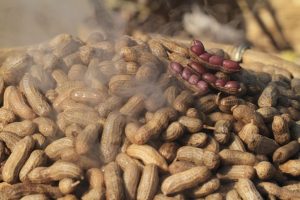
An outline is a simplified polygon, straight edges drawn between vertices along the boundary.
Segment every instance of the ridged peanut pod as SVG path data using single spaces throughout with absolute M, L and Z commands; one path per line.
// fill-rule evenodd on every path
M 77 153 L 81 155 L 81 154 L 85 154 L 89 152 L 93 147 L 94 146 L 96 146 L 96 142 L 98 141 L 99 134 L 101 130 L 101 126 L 98 124 L 90 124 L 85 127 L 85 129 L 78 134 L 74 141 L 74 145 Z
M 179 118 L 178 121 L 181 124 L 190 132 L 193 133 L 199 132 L 203 127 L 203 123 L 200 119 L 196 118 L 189 117 L 185 116 L 183 116 Z
M 247 105 L 238 105 L 231 108 L 232 112 L 235 119 L 238 120 L 242 121 L 244 123 L 249 123 L 252 121 L 257 126 L 258 126 L 261 131 L 260 133 L 265 136 L 270 136 L 270 132 L 266 126 L 263 119 L 261 115 L 255 111 L 256 110 Z
M 11 109 L 9 103 L 10 102 L 9 98 L 12 87 L 10 86 L 9 86 L 5 88 L 3 96 L 3 104 L 2 108 L 8 109 L 9 110 Z
M 84 65 L 80 64 L 76 64 L 72 66 L 68 72 L 68 79 L 72 81 L 78 81 L 83 80 L 84 77 L 82 75 L 86 73 L 87 67 Z
M 31 65 L 32 61 L 29 55 L 27 54 L 20 54 L 12 56 L 11 56 L 6 59 L 2 64 L 1 68 L 0 69 L 0 74 L 4 79 L 5 83 L 10 85 L 15 84 L 16 84 L 19 82 L 27 68 Z
M 265 122 L 270 122 L 272 121 L 274 116 L 279 114 L 279 112 L 276 108 L 272 107 L 263 107 L 256 110 L 256 112 L 258 112 L 263 118 Z
M 155 196 L 153 200 L 185 200 L 185 199 L 184 195 L 180 194 L 172 196 L 168 196 L 163 194 L 159 194 L 155 195 Z
M 272 124 L 272 131 L 274 136 L 274 140 L 279 144 L 281 145 L 285 144 L 289 142 L 291 137 L 290 136 L 288 123 L 283 117 L 279 116 L 274 116 Z
M 210 178 L 211 174 L 211 173 L 207 167 L 202 166 L 198 166 L 182 172 L 178 173 L 175 174 L 168 177 L 162 182 L 161 187 L 161 191 L 166 195 L 173 194 L 197 186 L 197 185 L 206 181 Z
M 8 99 L 9 108 L 18 116 L 23 119 L 27 119 L 30 120 L 35 118 L 36 116 L 31 107 L 28 106 L 22 93 L 17 88 L 13 86 L 8 86 L 10 87 L 9 91 L 10 90 L 9 94 Z
M 197 147 L 201 147 L 205 146 L 208 140 L 208 138 L 207 134 L 203 132 L 199 132 L 199 133 L 190 134 L 186 135 L 182 138 L 182 141 L 185 145 L 190 146 Z
M 203 150 L 210 151 L 217 154 L 218 152 L 219 154 L 220 147 L 219 143 L 212 137 L 208 135 L 207 134 L 208 138 L 206 145 L 203 147 L 202 148 Z
M 224 149 L 219 154 L 221 161 L 223 165 L 248 165 L 253 166 L 257 161 L 255 155 L 251 153 L 234 150 Z
M 102 103 L 99 104 L 97 108 L 97 110 L 99 114 L 100 117 L 107 117 L 108 114 L 113 111 L 118 109 L 122 106 L 123 100 L 121 97 L 116 96 L 112 96 L 110 97 Z
M 296 160 L 290 160 L 280 165 L 279 164 L 279 169 L 284 173 L 288 174 L 292 176 L 299 176 L 300 174 L 300 160 L 298 159 Z
M 104 199 L 105 195 L 105 189 L 98 190 L 94 189 L 89 189 L 88 192 L 87 192 L 80 198 L 83 200 L 99 200 L 97 199 L 101 200 Z M 75 199 L 62 199 L 65 200 L 77 200 L 76 195 L 75 197 L 74 195 Z
M 178 112 L 185 113 L 189 107 L 192 103 L 194 99 L 194 98 L 191 92 L 187 90 L 183 90 L 175 99 L 176 100 L 174 100 L 172 105 L 174 109 L 178 111 Z
M 198 165 L 204 165 L 208 167 L 210 169 L 214 169 L 218 167 L 220 163 L 220 159 L 218 155 L 213 152 L 205 150 L 204 150 L 200 148 L 188 146 L 182 146 L 177 150 L 177 154 L 176 159 L 178 160 L 189 161 L 194 163 Z
M 145 103 L 144 105 L 145 96 L 142 94 L 137 94 L 128 99 L 128 101 L 120 108 L 119 112 L 124 115 L 131 117 L 135 117 L 139 116 L 144 109 Z
M 220 180 L 217 178 L 212 178 L 212 179 L 205 182 L 204 183 L 197 186 L 189 191 L 188 194 L 190 197 L 197 198 L 204 197 L 213 193 L 219 189 L 220 185 Z
M 174 174 L 185 171 L 194 167 L 196 167 L 196 163 L 195 165 L 193 162 L 185 161 L 173 161 L 169 166 L 169 172 L 170 174 Z
M 2 173 L 2 177 L 5 182 L 9 183 L 13 183 L 17 181 L 19 173 L 24 164 L 29 156 L 31 152 L 34 147 L 34 141 L 31 136 L 26 136 L 26 137 L 20 140 L 15 146 L 15 147 L 5 163 L 3 167 Z
M 104 163 L 108 163 L 114 160 L 115 160 L 116 157 L 120 149 L 121 145 L 123 132 L 126 121 L 125 122 L 125 117 L 121 114 L 117 112 L 114 112 L 109 114 L 104 125 L 101 139 L 100 144 L 100 149 L 99 147 L 100 152 L 100 156 L 102 160 Z
M 179 54 L 183 56 L 188 56 L 189 54 L 188 48 L 186 48 L 180 45 L 173 41 L 161 38 L 157 40 L 160 42 L 161 46 L 162 45 L 167 49 L 172 52 L 178 53 Z
M 30 194 L 32 195 L 27 195 L 21 198 L 20 200 L 48 200 L 50 199 L 46 196 L 48 195 L 42 194 Z
M 291 141 L 291 142 L 285 145 L 278 148 L 273 154 L 273 162 L 280 163 L 282 163 L 286 161 L 290 158 L 297 154 L 299 152 L 300 148 L 299 143 L 296 141 Z
M 25 121 L 11 123 L 7 125 L 3 128 L 3 131 L 7 132 L 11 132 L 16 134 L 17 135 L 21 137 L 26 137 L 24 136 L 32 135 L 36 130 L 36 126 L 32 121 L 28 120 L 23 120 Z
M 0 196 L 3 199 L 8 200 L 21 199 L 24 195 L 33 194 L 38 194 L 40 193 L 45 194 L 50 197 L 56 199 L 62 196 L 62 194 L 59 190 L 58 187 L 56 187 L 49 185 L 41 184 L 21 183 L 17 183 L 1 189 Z
M 157 56 L 158 57 L 167 57 L 167 55 L 166 51 L 162 45 L 158 40 L 154 39 L 150 39 L 148 42 L 148 45 L 153 55 Z
M 135 135 L 135 140 L 137 143 L 138 144 L 144 144 L 148 142 L 153 136 L 155 136 L 159 135 L 162 131 L 164 129 L 167 127 L 171 119 L 173 119 L 176 115 L 177 114 L 175 110 L 171 108 L 165 107 L 167 108 L 162 108 L 155 112 L 155 113 L 152 119 L 144 125 L 140 127 Z
M 23 182 L 25 182 L 27 180 L 27 176 L 30 171 L 35 168 L 38 167 L 43 166 L 41 165 L 46 164 L 47 159 L 43 150 L 34 150 L 30 155 L 29 157 L 21 169 L 19 175 L 19 179 Z
M 38 117 L 33 120 L 34 123 L 37 124 L 39 132 L 46 137 L 52 137 L 52 138 L 56 136 L 58 128 L 56 124 L 52 119 L 44 117 Z
M 77 165 L 70 162 L 62 161 L 60 160 L 48 167 L 39 167 L 35 168 L 29 172 L 28 176 L 27 176 L 29 181 L 33 183 L 48 183 L 52 181 L 59 181 L 65 178 L 69 178 L 77 180 L 81 180 L 83 177 L 82 173 L 83 175 L 82 169 L 77 166 Z
M 179 94 L 179 90 L 178 87 L 171 85 L 173 86 L 170 86 L 165 90 L 163 95 L 166 100 L 170 106 L 171 105 L 172 105 L 174 101 Z
M 164 171 L 168 171 L 168 166 L 165 159 L 161 156 L 157 150 L 152 147 L 148 145 L 140 145 L 132 144 L 127 148 L 126 152 L 129 156 L 143 161 L 144 164 L 153 164 L 157 165 L 160 169 Z
M 136 164 L 137 164 L 137 167 L 138 165 L 140 172 L 144 167 L 144 166 L 141 162 L 137 160 L 132 158 L 125 153 L 119 153 L 117 157 L 116 156 L 116 161 L 118 165 L 123 169 L 121 170 L 125 170 L 126 167 L 127 169 L 127 165 Z
M 4 125 L 15 121 L 16 119 L 16 117 L 14 113 L 10 110 L 2 107 L 1 109 L 0 107 L 0 122 L 4 124 Z
M 236 180 L 245 178 L 248 179 L 253 179 L 255 176 L 255 170 L 252 166 L 244 165 L 234 165 L 232 166 L 225 166 L 219 169 L 217 173 L 217 177 L 221 180 L 225 180 L 223 181 L 230 180 Z
M 176 152 L 179 147 L 179 145 L 173 142 L 169 143 L 164 143 L 160 146 L 159 151 L 159 152 L 166 160 L 166 161 L 170 162 L 173 161 L 176 156 Z
M 79 125 L 75 123 L 70 124 L 72 125 L 67 126 L 64 132 L 65 136 L 67 137 L 74 138 L 78 136 L 82 131 L 83 130 L 80 125 Z
M 58 200 L 78 200 L 78 199 L 75 195 L 69 194 L 66 195 L 62 197 L 58 198 L 56 199 Z
M 258 106 L 261 107 L 269 107 L 276 106 L 278 97 L 279 96 L 279 92 L 276 86 L 272 85 L 270 85 L 266 87 L 261 94 L 258 100 Z
M 137 200 L 152 200 L 157 192 L 159 180 L 158 170 L 157 166 L 153 164 L 149 164 L 144 167 L 140 182 L 138 187 L 137 194 Z
M 100 118 L 97 112 L 95 111 L 83 109 L 77 108 L 70 108 L 72 109 L 65 110 L 63 113 L 64 118 L 70 123 L 77 123 L 77 124 L 85 126 L 89 124 L 99 123 L 100 119 Z
M 124 187 L 125 191 L 126 199 L 131 200 L 136 199 L 138 185 L 140 181 L 141 173 L 141 171 L 138 165 L 134 162 L 129 162 L 123 169 L 123 175 Z M 122 166 L 121 167 L 122 169 Z
M 205 200 L 223 200 L 223 195 L 220 193 L 212 193 L 214 194 L 210 194 L 205 197 Z
M 217 95 L 213 94 L 209 94 L 204 96 L 196 100 L 196 106 L 201 112 L 206 113 L 210 113 L 215 110 L 218 106 L 216 103 L 217 97 Z
M 123 97 L 128 97 L 133 96 L 131 95 L 135 93 L 135 88 L 134 77 L 131 75 L 114 75 L 110 80 L 108 86 L 109 84 L 109 90 L 112 94 Z
M 256 173 L 259 179 L 262 180 L 269 180 L 273 178 L 277 172 L 276 168 L 272 165 L 272 163 L 265 161 L 261 161 L 263 162 L 260 162 L 254 167 L 256 171 Z
M 48 145 L 45 149 L 45 153 L 50 159 L 55 160 L 56 160 L 60 159 L 61 155 L 65 149 L 72 147 L 74 147 L 73 140 L 73 139 L 68 137 L 64 137 L 54 141 Z
M 0 131 L 0 140 L 4 142 L 7 148 L 11 151 L 13 151 L 14 148 L 18 142 L 19 141 L 21 140 L 21 137 L 20 137 L 14 133 L 2 131 L 1 133 Z
M 22 92 L 24 93 L 29 104 L 32 108 L 35 113 L 40 116 L 48 116 L 52 110 L 50 106 L 43 95 L 39 92 L 33 81 L 31 76 L 27 73 L 23 76 L 23 77 L 20 83 L 20 87 L 22 88 Z
M 242 99 L 240 99 L 235 96 L 230 96 L 222 98 L 221 99 L 220 93 L 219 93 L 216 99 L 216 103 L 221 111 L 227 113 L 231 113 L 231 108 L 236 105 L 244 104 L 246 102 Z
M 244 200 L 263 200 L 262 196 L 260 194 L 257 190 L 255 186 L 251 180 L 247 179 L 239 179 L 235 186 L 238 193 L 242 198 Z
M 90 188 L 96 189 L 101 191 L 104 186 L 104 175 L 101 169 L 97 168 L 89 168 L 91 169 L 87 170 L 86 174 L 87 180 L 88 178 Z
M 166 103 L 166 99 L 161 96 L 163 96 L 162 91 L 154 91 L 156 92 L 152 92 L 152 93 L 145 101 L 145 107 L 147 111 L 154 112 L 159 109 L 163 107 Z
M 60 191 L 64 194 L 69 194 L 73 192 L 74 192 L 74 191 L 79 184 L 80 182 L 81 181 L 77 181 L 70 178 L 64 178 L 59 181 L 59 186 L 58 184 Z
M 141 65 L 138 69 L 137 74 L 136 72 L 135 78 L 138 82 L 147 83 L 153 82 L 156 81 L 160 73 L 160 67 L 159 69 L 155 63 L 151 61 L 152 62 L 142 63 Z
M 227 192 L 226 196 L 226 200 L 242 200 L 242 199 L 238 193 L 235 189 L 230 190 L 229 192 Z
M 172 122 L 168 127 L 161 135 L 162 139 L 165 141 L 170 142 L 175 140 L 182 136 L 184 132 L 184 126 L 178 122 Z
M 95 89 L 87 88 L 77 88 L 79 89 L 74 89 L 70 94 L 70 98 L 77 102 L 79 102 L 87 104 L 96 105 L 103 101 L 107 98 L 107 94 L 99 91 Z
M 104 168 L 104 177 L 106 188 L 106 199 L 109 200 L 123 200 L 125 199 L 124 192 L 124 188 L 120 170 L 119 166 L 114 162 L 109 162 Z
M 215 123 L 214 130 L 214 137 L 218 142 L 222 144 L 226 144 L 229 141 L 232 129 L 232 122 L 228 120 L 219 120 Z
M 300 192 L 298 191 L 291 191 L 285 188 L 281 187 L 280 188 L 277 184 L 269 182 L 262 182 L 257 185 L 258 189 L 261 193 L 266 194 L 273 195 L 280 199 L 295 199 L 295 200 L 300 198 Z
M 253 122 L 246 124 L 238 134 L 242 141 L 246 143 L 249 150 L 256 152 L 258 154 L 272 154 L 279 146 L 275 141 L 269 138 L 263 136 L 259 134 L 259 130 L 258 127 L 253 124 Z
M 231 135 L 231 141 L 229 145 L 228 146 L 229 149 L 231 150 L 235 150 L 239 151 L 246 152 L 246 149 L 244 143 L 242 141 L 239 137 L 239 136 L 233 133 Z

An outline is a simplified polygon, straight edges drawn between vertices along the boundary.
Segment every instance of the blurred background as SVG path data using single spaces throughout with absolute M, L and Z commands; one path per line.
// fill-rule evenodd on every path
M 289 60 L 299 63 L 300 45 L 300 4 L 300 0 L 194 0 L 158 0 L 154 1 L 148 0 L 89 0 L 85 1 L 79 0 L 28 0 L 24 1 L 16 0 L 0 0 L 0 48 L 29 45 L 47 40 L 60 33 L 70 33 L 78 36 L 82 39 L 86 38 L 88 34 L 96 30 L 104 33 L 109 37 L 116 37 L 122 34 L 138 35 L 142 32 L 163 34 L 172 36 L 190 38 L 194 37 L 221 43 L 238 44 L 246 43 L 257 49 L 271 53 L 276 53 Z

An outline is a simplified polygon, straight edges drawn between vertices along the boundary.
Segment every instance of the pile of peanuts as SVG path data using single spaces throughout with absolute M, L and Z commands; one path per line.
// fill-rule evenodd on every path
M 28 48 L 26 52 L 10 56 L 2 64 L 0 71 L 0 129 L 0 200 L 44 200 L 48 199 L 69 200 L 81 199 L 86 200 L 134 200 L 186 200 L 190 199 L 221 200 L 300 199 L 300 160 L 298 159 L 300 147 L 300 80 L 289 77 L 243 70 L 220 49 L 205 50 L 200 41 L 193 41 L 190 48 L 166 38 L 152 38 L 148 36 L 137 38 L 123 36 L 113 41 L 107 40 L 99 33 L 92 33 L 85 42 L 70 35 L 62 34 L 45 43 Z

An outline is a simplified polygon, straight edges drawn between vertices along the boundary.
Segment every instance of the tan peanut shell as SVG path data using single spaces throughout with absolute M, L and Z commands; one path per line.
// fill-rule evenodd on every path
M 45 97 L 40 92 L 35 85 L 33 81 L 31 76 L 29 74 L 25 74 L 23 77 L 22 82 L 21 80 L 20 85 L 25 96 L 29 104 L 32 108 L 35 113 L 40 116 L 48 116 L 50 113 L 52 109 L 45 99 Z
M 123 168 L 123 175 L 124 187 L 125 191 L 126 199 L 136 199 L 138 185 L 140 181 L 141 173 L 141 171 L 139 167 L 136 163 L 132 162 L 131 162 L 127 164 L 125 168 Z
M 263 107 L 256 110 L 256 112 L 258 112 L 263 118 L 265 122 L 270 122 L 272 121 L 274 116 L 279 114 L 279 112 L 276 108 L 272 107 Z
M 229 192 L 227 192 L 226 196 L 226 200 L 242 200 L 242 199 L 238 193 L 235 189 L 230 190 Z
M 98 199 L 102 200 L 103 198 L 104 200 L 105 195 L 105 191 L 104 189 L 98 190 L 94 189 L 90 189 L 80 198 L 83 200 Z
M 234 165 L 230 166 L 225 166 L 219 169 L 217 173 L 217 177 L 221 180 L 236 180 L 245 178 L 248 179 L 253 179 L 255 176 L 255 170 L 252 166 L 244 165 Z
M 192 162 L 188 161 L 173 161 L 169 166 L 169 170 L 170 174 L 175 174 L 180 172 L 185 171 L 192 168 L 196 166 L 197 165 Z
M 174 101 L 179 94 L 179 89 L 177 87 L 172 85 L 173 86 L 170 86 L 165 90 L 163 95 L 166 100 L 170 106 L 171 105 L 172 105 Z
M 103 101 L 107 98 L 107 94 L 99 91 L 95 89 L 85 88 L 77 88 L 79 89 L 74 89 L 70 94 L 70 98 L 75 101 L 78 102 L 92 105 L 96 105 Z
M 210 151 L 204 150 L 203 149 L 189 146 L 181 146 L 177 151 L 176 159 L 186 161 L 190 161 L 198 165 L 204 165 L 208 167 L 210 169 L 214 169 L 218 167 L 220 163 L 220 159 L 218 155 Z
M 274 116 L 272 124 L 272 130 L 274 137 L 274 139 L 278 144 L 282 145 L 288 143 L 290 140 L 291 135 L 290 137 L 288 122 L 286 120 L 280 116 Z
M 233 107 L 232 108 L 232 112 L 235 119 L 238 120 L 242 121 L 244 123 L 249 123 L 252 121 L 259 128 L 261 132 L 260 133 L 265 136 L 269 136 L 270 134 L 270 133 L 264 122 L 264 121 L 261 115 L 255 111 L 256 110 L 252 108 L 247 105 L 238 105 Z
M 220 185 L 220 180 L 216 178 L 212 178 L 212 179 L 205 182 L 200 185 L 195 187 L 196 188 L 191 189 L 190 193 L 188 195 L 192 197 L 197 198 L 204 197 L 211 194 L 219 189 Z
M 140 200 L 152 200 L 156 193 L 158 188 L 159 180 L 158 170 L 157 166 L 153 164 L 149 164 L 144 167 L 142 175 L 138 186 L 137 193 L 137 199 Z
M 291 191 L 283 187 L 281 187 L 274 183 L 268 182 L 262 182 L 260 183 L 259 183 L 257 187 L 258 187 L 259 191 L 260 191 L 265 194 L 273 195 L 278 198 L 281 199 L 299 199 L 300 197 L 300 192 L 298 191 Z
M 106 188 L 106 199 L 110 200 L 117 199 L 115 200 L 120 199 L 120 200 L 125 199 L 124 192 L 124 187 L 119 166 L 114 162 L 109 162 L 104 168 L 104 177 Z
M 121 97 L 115 96 L 111 96 L 102 103 L 101 103 L 98 105 L 97 110 L 99 114 L 100 117 L 107 117 L 108 114 L 112 111 L 118 109 L 122 106 L 123 99 Z
M 257 161 L 255 155 L 247 152 L 245 152 L 234 150 L 225 149 L 221 151 L 220 150 L 219 154 L 221 161 L 223 165 L 248 165 L 253 166 Z
M 257 200 L 263 200 L 262 196 L 260 194 L 257 190 L 255 186 L 251 180 L 247 179 L 239 179 L 235 187 L 238 193 L 242 198 L 242 199 Z
M 21 200 L 48 200 L 50 199 L 46 196 L 48 195 L 42 194 L 30 194 L 32 195 L 27 195 L 21 198 Z
M 83 178 L 83 172 L 81 168 L 75 164 L 74 164 L 70 162 L 62 161 L 60 160 L 48 167 L 37 167 L 30 171 L 28 175 L 28 180 L 33 183 L 48 183 L 52 181 L 59 181 L 65 178 L 69 178 L 77 180 L 79 180 Z
M 74 80 L 72 81 L 79 80 L 77 81 L 83 80 L 83 78 L 82 74 L 86 74 L 85 73 L 87 69 L 88 68 L 84 65 L 80 64 L 74 64 L 76 65 L 72 65 L 72 66 L 68 72 L 68 79 L 70 80 Z
M 17 135 L 21 137 L 23 137 L 31 135 L 36 131 L 36 126 L 32 121 L 28 120 L 23 120 L 25 121 L 18 122 L 14 122 L 7 125 L 3 128 L 3 131 L 15 133 Z
M 122 140 L 123 130 L 123 129 L 125 125 L 125 119 L 123 115 L 117 112 L 114 112 L 109 114 L 104 125 L 101 139 L 100 144 L 100 154 L 101 158 L 104 163 L 108 163 L 114 160 L 118 153 L 120 149 Z
M 185 135 L 182 139 L 183 143 L 188 146 L 198 147 L 202 147 L 205 146 L 208 140 L 208 135 L 203 132 L 199 132 L 197 133 Z
M 47 160 L 47 159 L 43 150 L 33 150 L 25 163 L 22 167 L 19 174 L 19 179 L 23 182 L 25 182 L 27 180 L 27 176 L 29 172 L 33 169 L 37 167 L 39 167 L 45 164 Z
M 145 96 L 142 94 L 138 94 L 133 96 L 120 108 L 119 112 L 124 115 L 131 117 L 133 117 L 137 116 L 143 111 L 145 104 L 144 105 Z
M 152 147 L 148 145 L 140 145 L 132 144 L 127 148 L 126 152 L 129 156 L 143 161 L 144 164 L 154 164 L 158 166 L 161 170 L 166 171 L 168 170 L 168 166 L 165 159 L 161 156 L 157 150 Z
M 269 107 L 276 106 L 279 93 L 279 92 L 276 86 L 273 85 L 269 85 L 263 90 L 258 100 L 258 106 L 261 107 Z
M 74 124 L 69 124 L 71 125 L 67 126 L 64 132 L 65 136 L 67 137 L 74 138 L 80 134 L 83 130 L 82 130 L 81 126 L 75 123 L 72 123 Z
M 183 191 L 183 190 L 192 188 L 193 187 L 208 180 L 211 175 L 211 174 L 208 168 L 203 166 L 198 166 L 179 173 L 177 173 L 166 178 L 162 183 L 161 187 L 161 191 L 166 195 L 172 194 Z
M 208 139 L 206 140 L 208 140 L 205 146 L 203 147 L 202 148 L 202 149 L 216 153 L 218 153 L 220 149 L 220 145 L 219 145 L 218 141 L 217 141 L 212 137 L 208 135 Z
M 17 142 L 21 140 L 21 137 L 17 135 L 14 133 L 2 131 L 1 133 L 0 131 L 0 140 L 4 142 L 7 148 L 11 151 L 13 150 L 17 143 Z
M 63 152 L 65 148 L 73 147 L 73 142 L 72 138 L 66 137 L 64 137 L 54 141 L 48 145 L 45 149 L 45 153 L 50 159 L 54 160 L 58 160 Z
M 217 95 L 213 94 L 209 94 L 207 95 L 206 95 L 202 97 L 201 97 L 195 101 L 196 105 L 196 106 L 201 112 L 206 113 L 210 113 L 215 110 L 218 106 L 216 103 Z
M 256 171 L 256 173 L 259 179 L 262 180 L 269 180 L 273 178 L 277 172 L 277 171 L 273 165 L 272 164 L 272 163 L 265 161 L 261 161 L 263 162 L 260 162 L 254 167 Z
M 184 132 L 184 127 L 181 123 L 177 122 L 172 122 L 168 127 L 161 135 L 162 139 L 168 142 L 174 141 L 175 140 L 182 136 Z
M 99 135 L 100 130 L 101 132 L 101 128 L 99 124 L 89 124 L 91 125 L 87 125 L 83 131 L 82 131 L 75 137 L 74 141 L 74 145 L 77 153 L 81 155 L 81 154 L 85 154 L 89 152 L 93 147 L 93 145 L 96 146 L 96 140 L 97 142 Z
M 5 163 L 2 172 L 2 177 L 5 182 L 9 183 L 13 183 L 17 181 L 18 180 L 18 176 L 21 169 L 29 156 L 31 152 L 34 147 L 34 141 L 31 136 L 26 136 L 26 137 L 20 140 L 15 146 L 15 147 Z
M 159 135 L 162 131 L 164 129 L 168 126 L 168 124 L 176 115 L 177 114 L 175 110 L 171 108 L 165 107 L 166 108 L 162 108 L 155 112 L 153 118 L 148 122 L 144 125 L 140 127 L 134 137 L 137 144 L 144 144 L 148 142 L 152 137 Z
M 73 179 L 69 178 L 64 178 L 59 181 L 59 185 L 58 186 L 60 190 L 63 194 L 69 194 L 73 192 L 74 192 L 74 191 L 80 182 L 81 181 L 74 181 Z
M 28 119 L 28 120 L 32 119 L 36 117 L 36 115 L 33 111 L 31 107 L 28 106 L 22 93 L 17 88 L 13 86 L 8 86 L 10 87 L 9 91 L 10 90 L 8 98 L 8 104 L 9 106 L 16 115 L 23 119 Z
M 97 112 L 95 111 L 88 110 L 79 108 L 73 108 L 71 109 L 66 110 L 63 112 L 63 116 L 67 122 L 68 121 L 70 123 L 76 123 L 80 125 L 86 126 L 86 125 L 95 123 L 99 123 L 100 119 L 100 118 Z
M 280 163 L 282 163 L 286 161 L 291 157 L 292 157 L 296 154 L 297 154 L 300 148 L 299 143 L 297 141 L 293 141 L 285 145 L 278 148 L 273 154 L 273 162 Z
M 166 159 L 166 161 L 170 162 L 173 161 L 176 156 L 176 152 L 178 148 L 179 148 L 177 144 L 173 142 L 169 143 L 164 143 L 160 146 L 159 150 L 158 150 L 161 155 Z
M 238 135 L 237 135 L 233 133 L 231 135 L 231 141 L 229 145 L 228 146 L 229 149 L 231 150 L 235 150 L 239 151 L 246 152 L 246 149 L 244 144 Z
M 296 159 L 298 160 L 289 160 L 286 162 L 280 165 L 279 166 L 280 171 L 282 171 L 284 173 L 294 176 L 299 176 L 300 174 L 300 160 Z
M 189 132 L 194 133 L 199 132 L 203 127 L 203 123 L 200 119 L 196 118 L 186 117 L 188 116 L 183 116 L 179 118 L 178 122 L 182 124 Z
M 215 123 L 214 132 L 214 137 L 218 142 L 222 144 L 226 144 L 229 141 L 232 129 L 232 122 L 228 120 L 219 120 Z
M 2 107 L 1 109 L 0 107 L 0 122 L 4 124 L 6 124 L 14 122 L 16 119 L 16 117 L 14 113 L 10 110 Z
M 209 114 L 208 114 L 207 118 L 209 125 L 214 125 L 217 121 L 222 120 L 234 121 L 234 119 L 233 115 L 226 113 L 220 112 L 216 111 L 218 112 L 213 112 Z
M 173 102 L 172 107 L 173 105 L 173 108 L 179 112 L 183 112 L 182 113 L 186 112 L 190 105 L 193 101 L 193 97 L 191 92 L 187 90 L 182 91 L 178 96 L 177 96 Z

